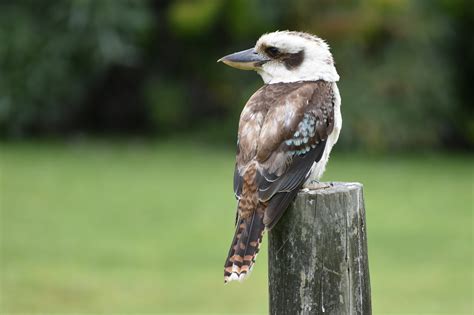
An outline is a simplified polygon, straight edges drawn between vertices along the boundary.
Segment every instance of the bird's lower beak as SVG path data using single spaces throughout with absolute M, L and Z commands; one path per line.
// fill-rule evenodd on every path
M 253 48 L 245 50 L 225 56 L 218 60 L 218 62 L 222 62 L 232 67 L 244 70 L 254 70 L 261 66 L 265 63 L 270 60 L 270 59 L 260 54 Z

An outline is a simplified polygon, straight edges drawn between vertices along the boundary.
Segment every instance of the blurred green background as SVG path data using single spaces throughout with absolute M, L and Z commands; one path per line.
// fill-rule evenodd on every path
M 474 74 L 474 0 L 268 1 L 237 0 L 167 1 L 80 0 L 58 1 L 0 1 L 0 291 L 0 314 L 145 313 L 268 313 L 266 238 L 253 275 L 245 283 L 223 286 L 222 267 L 233 232 L 235 202 L 231 188 L 238 117 L 246 100 L 262 83 L 256 73 L 233 70 L 215 61 L 223 55 L 251 47 L 262 33 L 282 29 L 309 31 L 329 41 L 339 70 L 344 126 L 324 179 L 330 181 L 361 181 L 365 187 L 373 308 L 374 314 L 473 314 L 474 109 L 471 93 Z

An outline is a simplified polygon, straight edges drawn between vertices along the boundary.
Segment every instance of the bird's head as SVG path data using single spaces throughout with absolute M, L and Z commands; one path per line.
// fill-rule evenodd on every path
M 284 82 L 309 81 L 322 80 L 333 82 L 340 80 L 334 64 L 334 61 L 329 49 L 327 43 L 318 37 L 307 33 L 288 31 L 276 31 L 278 32 L 268 33 L 261 36 L 254 47 L 249 49 L 228 55 L 218 60 L 232 67 L 245 70 L 256 70 L 260 75 L 266 84 Z

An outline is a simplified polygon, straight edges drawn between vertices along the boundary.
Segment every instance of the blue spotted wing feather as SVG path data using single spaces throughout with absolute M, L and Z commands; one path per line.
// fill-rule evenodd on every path
M 283 175 L 278 177 L 275 173 L 270 173 L 267 168 L 263 167 L 258 178 L 259 194 L 259 198 L 264 201 L 269 200 L 276 192 L 288 192 L 295 189 L 299 189 L 303 182 L 306 178 L 314 162 L 319 160 L 325 148 L 325 140 L 322 140 L 317 132 L 316 127 L 318 123 L 318 118 L 311 113 L 305 113 L 296 130 L 291 138 L 284 140 L 275 154 L 285 154 L 287 162 L 282 164 L 276 171 L 280 171 Z M 282 167 L 286 168 L 283 172 Z M 270 162 L 275 164 L 275 161 Z

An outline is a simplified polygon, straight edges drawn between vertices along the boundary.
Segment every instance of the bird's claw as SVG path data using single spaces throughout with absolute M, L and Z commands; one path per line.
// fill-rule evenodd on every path
M 306 184 L 304 184 L 303 189 L 305 191 L 323 189 L 330 188 L 334 186 L 334 183 L 330 182 L 331 183 L 320 183 L 320 182 L 316 180 L 312 180 L 312 181 Z

